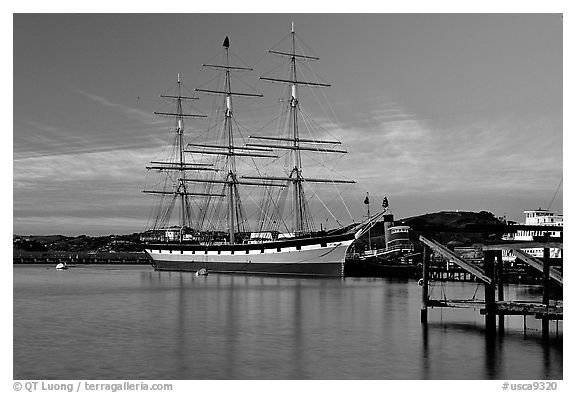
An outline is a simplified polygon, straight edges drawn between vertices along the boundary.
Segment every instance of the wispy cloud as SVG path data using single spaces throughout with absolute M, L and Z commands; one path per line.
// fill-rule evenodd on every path
M 109 151 L 142 148 L 149 146 L 157 146 L 162 143 L 163 133 L 170 130 L 166 120 L 146 111 L 128 106 L 88 92 L 77 90 L 79 94 L 107 109 L 113 109 L 113 115 L 100 117 L 98 122 L 83 121 L 79 124 L 69 124 L 60 119 L 57 124 L 26 119 L 15 122 L 14 154 L 16 158 L 22 158 Z M 91 112 L 95 110 L 89 106 L 74 110 L 85 112 L 83 117 L 90 118 Z
M 52 156 L 31 157 L 14 161 L 13 190 L 14 231 L 41 231 L 45 233 L 59 229 L 65 233 L 101 231 L 106 232 L 105 227 L 126 231 L 143 229 L 152 201 L 140 192 L 144 187 L 146 180 L 145 164 L 156 154 L 155 150 L 149 149 L 105 151 L 80 153 Z
M 107 98 L 91 93 L 80 90 L 77 90 L 78 93 L 104 106 L 115 109 L 119 112 L 124 114 L 129 117 L 142 123 L 149 124 L 153 123 L 158 122 L 158 118 L 152 114 L 146 111 L 128 106 L 117 102 L 114 102 Z
M 111 151 L 104 151 L 73 153 L 61 155 L 44 156 L 23 158 L 14 160 L 14 177 L 15 187 L 27 185 L 35 185 L 36 181 L 43 180 L 47 182 L 66 181 L 74 183 L 101 180 L 113 181 L 131 178 L 130 174 L 141 172 L 148 160 L 157 153 L 152 148 L 144 148 L 140 149 L 126 149 Z
M 108 224 L 110 228 L 116 228 L 125 224 L 119 224 L 119 217 L 128 217 L 134 222 L 140 220 L 145 223 L 151 207 L 152 199 L 140 192 L 156 180 L 148 177 L 145 167 L 151 160 L 167 158 L 171 152 L 169 141 L 175 136 L 169 122 L 147 113 L 83 91 L 84 96 L 104 107 L 111 109 L 120 116 L 113 117 L 114 124 L 110 124 L 112 116 L 98 116 L 101 122 L 103 118 L 109 124 L 98 124 L 87 122 L 82 125 L 84 131 L 69 125 L 53 125 L 34 120 L 22 120 L 19 124 L 19 129 L 14 147 L 13 171 L 14 223 L 16 231 L 29 231 L 38 229 L 46 223 L 48 232 L 51 227 L 47 224 L 52 220 L 54 227 L 86 228 L 82 231 L 93 231 Z M 84 218 L 83 224 L 74 225 L 75 216 L 78 223 Z M 137 230 L 143 229 L 142 225 L 138 225 Z
M 357 180 L 359 184 L 345 191 L 341 197 L 349 206 L 355 217 L 362 214 L 362 195 L 367 190 L 376 197 L 393 195 L 396 201 L 408 200 L 417 205 L 422 199 L 445 195 L 458 195 L 460 208 L 472 208 L 478 195 L 526 194 L 554 190 L 562 173 L 561 141 L 556 122 L 543 120 L 538 121 L 507 118 L 472 122 L 456 126 L 440 128 L 393 102 L 384 101 L 382 105 L 366 112 L 364 121 L 360 127 L 340 127 L 334 122 L 320 121 L 320 132 L 325 134 L 313 136 L 339 139 L 350 154 L 345 156 L 321 155 L 303 154 L 308 161 L 307 176 L 324 176 L 327 169 L 331 176 Z M 74 217 L 87 217 L 93 230 L 108 225 L 124 229 L 118 217 L 126 217 L 126 222 L 141 228 L 154 202 L 140 193 L 148 180 L 144 168 L 148 161 L 163 157 L 158 148 L 167 141 L 150 146 L 151 139 L 135 140 L 133 144 L 123 142 L 113 146 L 95 144 L 82 149 L 83 137 L 70 138 L 65 129 L 29 121 L 30 126 L 43 131 L 37 142 L 56 145 L 65 138 L 70 144 L 67 149 L 53 150 L 54 145 L 47 148 L 48 154 L 18 155 L 14 159 L 14 224 L 16 230 L 35 220 L 40 225 L 61 216 L 62 228 L 73 228 Z M 324 201 L 340 202 L 332 186 L 316 190 Z M 44 203 L 38 204 L 37 194 L 42 192 Z M 515 136 L 519 133 L 527 137 L 519 139 Z M 341 210 L 343 218 L 348 212 Z
M 534 121 L 530 119 L 506 118 L 478 121 L 449 128 L 440 128 L 397 104 L 386 101 L 378 108 L 374 108 L 364 115 L 371 120 L 361 127 L 342 129 L 335 132 L 351 153 L 347 158 L 349 165 L 343 169 L 351 177 L 359 178 L 364 187 L 392 190 L 399 195 L 442 192 L 456 192 L 480 190 L 484 192 L 508 190 L 513 193 L 540 190 L 558 182 L 558 176 L 562 174 L 561 139 L 560 125 L 550 121 Z M 516 135 L 526 135 L 519 139 Z

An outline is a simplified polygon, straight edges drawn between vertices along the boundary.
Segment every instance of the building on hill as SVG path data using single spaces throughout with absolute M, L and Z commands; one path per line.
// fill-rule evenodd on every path
M 554 213 L 548 209 L 539 209 L 535 210 L 528 210 L 524 211 L 525 217 L 525 221 L 524 225 L 549 226 L 563 226 L 563 215 Z M 527 241 L 525 242 L 536 241 L 544 237 L 548 233 L 551 239 L 562 239 L 562 231 L 550 231 L 526 230 L 521 230 L 514 234 L 504 235 L 503 240 L 512 241 Z M 537 258 L 543 258 L 543 248 L 528 248 L 522 250 Z M 550 248 L 550 258 L 558 259 L 562 259 L 562 249 Z M 509 249 L 503 256 L 503 260 L 511 262 L 515 260 L 513 253 Z

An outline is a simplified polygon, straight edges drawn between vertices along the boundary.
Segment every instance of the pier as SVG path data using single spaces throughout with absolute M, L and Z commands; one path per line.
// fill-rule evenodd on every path
M 422 277 L 419 283 L 422 287 L 422 295 L 420 317 L 422 323 L 426 324 L 428 320 L 428 307 L 446 307 L 468 309 L 480 309 L 480 313 L 485 316 L 486 335 L 504 334 L 504 315 L 519 315 L 524 317 L 524 331 L 526 335 L 526 316 L 532 316 L 542 321 L 542 338 L 549 339 L 549 321 L 554 320 L 563 320 L 563 300 L 550 300 L 551 287 L 556 285 L 562 288 L 563 279 L 561 270 L 550 266 L 550 248 L 563 250 L 562 237 L 552 239 L 546 235 L 539 241 L 525 242 L 488 241 L 490 234 L 498 236 L 504 233 L 512 233 L 519 229 L 526 229 L 526 226 L 509 226 L 499 226 L 468 228 L 464 231 L 477 230 L 485 234 L 486 241 L 482 245 L 483 258 L 481 264 L 475 263 L 465 259 L 460 255 L 434 240 L 420 227 L 420 231 L 425 233 L 418 238 L 423 246 Z M 430 269 L 431 264 L 430 260 L 432 252 L 440 255 L 446 260 L 456 265 L 470 276 L 484 284 L 484 300 L 456 299 L 431 299 L 429 292 L 429 283 L 433 280 Z M 520 300 L 511 301 L 504 299 L 504 265 L 502 255 L 509 249 L 516 258 L 516 262 L 523 263 L 531 267 L 530 271 L 541 280 L 542 292 L 542 301 L 538 303 Z M 522 250 L 543 248 L 543 258 L 537 258 Z M 537 226 L 539 231 L 562 231 L 562 227 Z M 449 232 L 456 232 L 452 227 Z

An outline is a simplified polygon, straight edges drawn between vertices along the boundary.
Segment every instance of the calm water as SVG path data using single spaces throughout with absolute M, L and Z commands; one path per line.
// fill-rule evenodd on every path
M 524 337 L 522 316 L 506 317 L 506 336 L 491 342 L 485 339 L 483 318 L 474 310 L 451 311 L 436 309 L 429 310 L 429 325 L 425 330 L 419 321 L 420 287 L 413 281 L 354 279 L 319 279 L 252 277 L 213 274 L 206 277 L 197 277 L 188 273 L 155 272 L 146 266 L 80 266 L 57 272 L 53 266 L 14 266 L 14 379 L 407 379 L 563 379 L 562 322 L 556 336 L 556 323 L 551 323 L 551 343 L 543 345 L 539 332 L 540 321 L 528 319 L 528 335 Z M 482 298 L 483 288 L 471 283 L 437 283 L 432 292 L 433 298 Z M 515 286 L 507 289 L 506 298 L 538 298 L 539 294 L 529 287 Z

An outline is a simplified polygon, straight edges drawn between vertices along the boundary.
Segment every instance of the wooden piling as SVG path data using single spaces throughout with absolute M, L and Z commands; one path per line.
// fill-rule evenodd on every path
M 423 245 L 422 273 L 422 288 L 421 311 L 420 315 L 421 323 L 427 324 L 427 319 L 428 291 L 429 271 L 430 257 L 431 251 L 427 245 Z
M 504 288 L 503 271 L 503 267 L 502 250 L 496 251 L 497 263 L 497 281 L 498 301 L 504 301 Z M 498 314 L 498 331 L 499 335 L 504 335 L 504 314 Z
M 526 320 L 526 314 L 523 314 L 523 330 L 524 338 L 526 338 L 527 331 Z
M 486 333 L 491 335 L 496 333 L 496 314 L 494 282 L 494 263 L 495 251 L 484 251 L 484 272 L 486 276 L 490 278 L 490 282 L 485 282 L 485 308 L 486 312 L 485 317 Z
M 526 337 L 527 333 L 526 317 L 530 315 L 542 320 L 543 339 L 549 339 L 549 320 L 556 320 L 556 332 L 558 336 L 558 320 L 563 320 L 563 309 L 562 304 L 550 304 L 551 279 L 555 281 L 561 286 L 563 282 L 562 273 L 550 265 L 550 248 L 563 248 L 563 244 L 559 242 L 550 242 L 548 238 L 541 242 L 505 242 L 501 244 L 486 244 L 482 246 L 484 253 L 482 267 L 464 259 L 458 254 L 436 241 L 420 235 L 419 239 L 423 245 L 422 278 L 421 282 L 422 290 L 421 323 L 427 323 L 427 306 L 442 307 L 477 308 L 483 301 L 456 300 L 446 300 L 430 299 L 428 289 L 429 279 L 461 278 L 458 269 L 450 271 L 437 264 L 431 265 L 432 251 L 446 260 L 457 265 L 464 270 L 464 280 L 468 274 L 473 281 L 482 281 L 485 287 L 484 308 L 479 311 L 485 316 L 486 338 L 492 340 L 496 334 L 497 317 L 498 315 L 498 333 L 504 334 L 505 315 L 522 315 L 524 336 Z M 542 302 L 510 301 L 504 301 L 504 275 L 503 250 L 511 250 L 519 260 L 541 272 L 543 289 Z M 544 248 L 544 253 L 542 261 L 522 251 L 531 248 Z M 518 280 L 524 281 L 524 276 L 518 276 Z M 496 293 L 498 298 L 496 302 Z
M 546 247 L 543 250 L 543 270 L 542 283 L 543 289 L 542 304 L 548 307 L 549 303 L 550 267 L 550 249 Z M 547 316 L 543 314 L 542 319 L 542 334 L 544 339 L 548 339 L 549 335 L 549 320 Z

